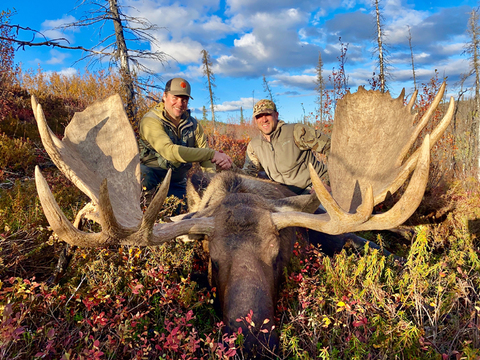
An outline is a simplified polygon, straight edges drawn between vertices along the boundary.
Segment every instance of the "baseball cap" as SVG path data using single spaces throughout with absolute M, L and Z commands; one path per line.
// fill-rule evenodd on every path
M 169 92 L 173 95 L 178 96 L 183 95 L 188 96 L 192 99 L 194 99 L 190 96 L 191 90 L 191 88 L 189 82 L 182 78 L 174 78 L 169 80 L 166 84 L 165 88 L 165 92 Z
M 260 114 L 271 114 L 277 111 L 275 103 L 272 101 L 267 99 L 263 99 L 258 101 L 255 105 L 253 109 L 253 116 L 255 117 Z

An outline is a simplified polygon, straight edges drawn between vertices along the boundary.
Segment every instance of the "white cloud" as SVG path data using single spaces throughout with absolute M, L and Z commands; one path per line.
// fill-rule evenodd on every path
M 45 63 L 50 65 L 59 64 L 63 64 L 65 59 L 69 58 L 71 56 L 67 53 L 58 51 L 59 50 L 52 49 L 50 52 L 51 57 L 49 60 L 45 61 Z
M 252 106 L 253 101 L 252 98 L 241 98 L 240 100 L 234 101 L 226 101 L 220 104 L 215 105 L 215 111 L 223 112 L 228 111 L 239 111 L 241 107 L 245 110 L 246 109 L 250 109 Z
M 153 48 L 152 50 L 159 50 L 164 52 L 176 60 L 172 62 L 178 62 L 181 64 L 187 64 L 196 63 L 200 62 L 201 56 L 201 52 L 203 47 L 200 43 L 189 38 L 184 38 L 180 41 L 174 40 L 169 40 L 164 37 L 157 40 L 161 45 L 160 49 Z M 162 64 L 158 64 L 159 66 Z
M 70 15 L 64 15 L 61 19 L 51 20 L 45 20 L 41 25 L 41 33 L 49 39 L 66 39 L 70 44 L 74 42 L 75 39 L 73 33 L 78 33 L 80 30 L 77 28 L 70 28 L 66 31 L 57 28 L 67 24 L 72 23 L 78 20 Z
M 268 54 L 266 49 L 264 45 L 256 39 L 254 34 L 249 33 L 244 35 L 238 40 L 234 40 L 234 46 L 242 49 L 250 55 L 260 60 L 268 59 Z

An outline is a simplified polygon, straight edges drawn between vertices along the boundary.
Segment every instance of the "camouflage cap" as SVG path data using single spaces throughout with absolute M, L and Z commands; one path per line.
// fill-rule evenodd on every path
M 255 117 L 260 114 L 271 114 L 277 111 L 275 103 L 273 101 L 266 99 L 262 99 L 256 103 L 253 109 L 253 116 Z
M 165 88 L 165 92 L 168 92 L 172 94 L 172 95 L 179 96 L 183 95 L 188 96 L 192 99 L 194 99 L 190 96 L 191 90 L 191 88 L 189 82 L 182 78 L 174 78 L 169 80 L 166 84 Z

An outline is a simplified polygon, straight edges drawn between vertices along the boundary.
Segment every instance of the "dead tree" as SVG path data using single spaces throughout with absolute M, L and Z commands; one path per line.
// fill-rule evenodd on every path
M 408 31 L 409 35 L 408 37 L 410 53 L 411 53 L 411 60 L 413 79 L 414 87 L 414 91 L 417 90 L 416 80 L 416 76 L 414 60 L 414 56 L 412 42 L 412 38 L 410 26 L 408 26 Z
M 323 71 L 323 63 L 321 55 L 321 52 L 319 52 L 318 63 L 316 67 L 316 72 L 317 74 L 315 83 L 316 83 L 315 91 L 316 90 L 318 94 L 317 101 L 319 108 L 318 113 L 320 117 L 320 122 L 323 122 L 323 97 L 325 89 L 325 80 L 322 73 Z
M 386 54 L 387 53 L 385 48 L 384 39 L 385 36 L 383 32 L 382 16 L 381 16 L 379 4 L 379 0 L 374 1 L 375 6 L 376 22 L 377 48 L 378 56 L 379 78 L 380 86 L 380 90 L 382 93 L 385 92 L 387 88 L 386 83 L 387 63 Z
M 480 54 L 479 50 L 480 44 L 480 35 L 479 16 L 478 9 L 472 10 L 469 20 L 467 32 L 470 34 L 470 42 L 465 45 L 465 53 L 470 56 L 470 66 L 471 74 L 475 74 L 474 87 L 475 96 L 474 99 L 474 109 L 472 117 L 472 129 L 471 127 L 472 138 L 470 142 L 474 156 L 477 160 L 477 166 L 480 170 L 480 136 L 479 138 L 480 130 L 480 121 L 478 121 L 480 105 Z M 476 175 L 480 178 L 480 172 Z
M 0 27 L 9 27 L 17 31 L 20 35 L 27 33 L 30 38 L 29 40 L 11 39 L 19 48 L 42 46 L 72 50 L 81 50 L 86 54 L 74 63 L 86 60 L 89 66 L 102 62 L 107 59 L 110 67 L 117 68 L 121 76 L 125 94 L 127 115 L 132 122 L 136 122 L 136 93 L 152 86 L 148 78 L 151 76 L 161 79 L 158 73 L 143 64 L 142 60 L 152 60 L 165 64 L 169 56 L 162 51 L 137 49 L 132 45 L 136 43 L 149 42 L 152 49 L 161 47 L 152 32 L 160 28 L 150 23 L 147 19 L 136 16 L 127 15 L 118 4 L 118 0 L 82 0 L 76 9 L 90 5 L 91 9 L 85 11 L 85 15 L 77 21 L 63 25 L 57 28 L 63 30 L 97 26 L 99 33 L 99 42 L 92 47 L 71 46 L 65 38 L 48 39 L 40 32 L 31 28 L 18 25 L 0 24 Z M 105 22 L 113 22 L 114 32 L 105 36 L 103 32 Z M 145 74 L 147 78 L 141 79 L 138 74 Z M 0 36 L 0 40 L 5 39 Z
M 264 74 L 263 77 L 263 85 L 264 91 L 268 96 L 269 99 L 273 102 L 275 102 L 271 89 L 267 80 Z
M 201 52 L 202 56 L 203 73 L 207 78 L 207 84 L 209 92 L 210 100 L 211 111 L 213 127 L 215 130 L 215 121 L 214 100 L 215 98 L 213 92 L 213 87 L 215 87 L 215 78 L 214 74 L 212 70 L 212 64 L 209 53 L 204 48 Z

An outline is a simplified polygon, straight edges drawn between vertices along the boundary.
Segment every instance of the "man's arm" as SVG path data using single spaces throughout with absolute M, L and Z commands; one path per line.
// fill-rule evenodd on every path
M 300 150 L 313 150 L 318 153 L 328 156 L 330 151 L 331 140 L 329 136 L 320 132 L 319 130 L 316 130 L 311 127 L 301 124 L 296 124 L 294 128 L 294 140 L 296 144 Z
M 322 163 L 321 171 L 319 175 L 329 190 L 329 178 L 327 170 L 327 158 L 330 152 L 331 142 L 331 138 L 327 135 L 322 133 L 318 130 L 316 130 L 311 127 L 301 124 L 296 124 L 294 128 L 294 141 L 300 150 L 314 150 L 317 154 L 316 158 Z
M 196 162 L 202 162 L 211 160 L 215 154 L 215 150 L 204 147 L 192 148 L 174 144 L 165 131 L 163 127 L 156 119 L 150 118 L 144 118 L 140 125 L 140 132 L 143 138 L 164 158 L 169 161 L 181 163 Z

